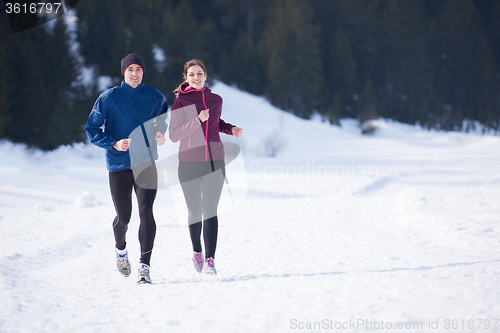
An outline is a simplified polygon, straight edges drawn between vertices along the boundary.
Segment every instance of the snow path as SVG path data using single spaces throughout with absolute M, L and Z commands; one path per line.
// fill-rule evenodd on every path
M 445 332 L 445 320 L 464 320 L 465 328 L 459 332 L 500 332 L 500 323 L 488 329 L 467 329 L 468 319 L 500 319 L 500 138 L 459 133 L 425 132 L 392 123 L 377 136 L 367 139 L 358 135 L 348 121 L 342 129 L 316 122 L 285 120 L 285 134 L 292 139 L 297 127 L 311 126 L 307 143 L 294 142 L 278 159 L 267 159 L 254 152 L 256 140 L 247 139 L 244 153 L 249 196 L 237 208 L 221 215 L 216 265 L 219 275 L 215 277 L 199 275 L 192 267 L 188 229 L 181 224 L 169 192 L 160 190 L 154 209 L 158 227 L 151 269 L 153 285 L 136 285 L 135 278 L 140 249 L 137 241 L 138 215 L 135 206 L 127 238 L 133 271 L 130 278 L 124 278 L 116 270 L 111 225 L 114 211 L 110 198 L 103 158 L 92 147 L 61 148 L 59 151 L 43 154 L 27 151 L 22 147 L 0 142 L 0 332 L 294 332 L 334 331 L 334 328 L 305 329 L 316 323 L 359 323 L 358 320 L 396 324 L 422 323 L 421 329 L 391 329 L 392 331 Z M 254 97 L 243 96 L 226 86 L 218 86 L 224 92 L 226 109 L 245 99 L 255 104 Z M 248 120 L 244 135 L 257 136 L 267 134 L 251 124 L 250 120 L 236 118 L 238 124 Z M 350 326 L 343 331 L 378 331 L 365 325 Z M 439 321 L 439 329 L 429 329 L 429 321 Z M 336 139 L 318 144 L 328 133 Z

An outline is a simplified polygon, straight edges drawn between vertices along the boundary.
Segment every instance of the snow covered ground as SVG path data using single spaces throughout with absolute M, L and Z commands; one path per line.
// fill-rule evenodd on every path
M 342 121 L 342 126 L 331 126 L 318 120 L 305 121 L 271 107 L 266 101 L 217 82 L 212 89 L 224 98 L 223 119 L 244 128 L 244 137 L 238 141 L 243 151 L 228 173 L 233 201 L 226 190 L 221 206 L 219 240 L 216 261 L 218 276 L 201 276 L 191 266 L 191 248 L 178 189 L 159 189 L 155 210 L 158 228 L 151 266 L 152 285 L 136 285 L 135 280 L 139 255 L 137 210 L 133 215 L 128 234 L 128 245 L 134 271 L 130 278 L 124 278 L 116 271 L 111 222 L 114 216 L 103 154 L 98 148 L 81 144 L 46 153 L 1 141 L 0 145 L 0 332 L 316 332 L 323 331 L 500 332 L 500 137 L 473 134 L 424 131 L 416 127 L 385 121 L 376 136 L 362 137 L 353 120 Z M 263 156 L 263 138 L 277 132 L 286 146 L 275 159 Z M 175 152 L 174 143 L 160 149 L 163 159 Z

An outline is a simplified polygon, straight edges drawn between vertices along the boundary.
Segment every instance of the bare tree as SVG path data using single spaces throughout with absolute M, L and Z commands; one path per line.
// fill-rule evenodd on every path
M 270 157 L 275 157 L 285 149 L 287 143 L 282 135 L 278 132 L 272 132 L 266 137 L 262 140 L 264 149 L 264 155 Z

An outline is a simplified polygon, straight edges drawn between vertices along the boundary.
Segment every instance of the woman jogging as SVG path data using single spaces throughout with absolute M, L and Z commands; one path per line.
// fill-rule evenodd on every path
M 180 141 L 178 175 L 188 209 L 188 218 L 189 230 L 194 253 L 192 259 L 196 271 L 208 274 L 217 274 L 214 263 L 217 242 L 218 226 L 217 209 L 225 178 L 225 150 L 220 138 L 219 132 L 240 137 L 243 133 L 242 129 L 221 120 L 222 104 L 222 98 L 205 86 L 207 75 L 205 67 L 200 60 L 194 59 L 187 62 L 184 66 L 183 76 L 185 81 L 176 90 L 177 97 L 174 102 L 172 109 L 169 131 L 169 137 L 174 142 Z M 202 230 L 203 234 L 205 255 L 203 260 L 201 237 Z
M 113 221 L 113 228 L 115 240 L 117 265 L 119 272 L 126 277 L 130 275 L 131 269 L 126 246 L 126 234 L 132 211 L 132 189 L 136 194 L 140 216 L 139 239 L 141 252 L 138 273 L 138 283 L 151 283 L 150 274 L 150 260 L 156 232 L 156 225 L 153 214 L 153 204 L 156 197 L 156 187 L 150 188 L 144 188 L 138 185 L 133 173 L 129 149 L 134 147 L 134 143 L 129 137 L 133 130 L 140 126 L 144 131 L 144 123 L 168 111 L 168 104 L 166 98 L 155 88 L 142 84 L 145 65 L 143 59 L 134 54 L 129 54 L 121 60 L 121 72 L 124 79 L 120 86 L 115 87 L 104 92 L 98 98 L 88 119 L 85 131 L 91 142 L 97 146 L 105 149 L 111 195 L 117 214 Z M 154 133 L 156 133 L 156 141 L 161 145 L 165 143 L 166 122 L 160 122 L 154 124 Z M 146 140 L 146 145 L 150 149 L 151 155 L 156 154 L 156 145 Z M 152 170 L 152 177 L 156 179 L 156 170 Z

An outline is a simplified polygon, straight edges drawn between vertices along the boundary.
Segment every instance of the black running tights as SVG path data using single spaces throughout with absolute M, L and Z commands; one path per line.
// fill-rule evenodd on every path
M 140 262 L 149 265 L 156 232 L 156 225 L 153 214 L 153 204 L 156 197 L 157 189 L 146 189 L 139 187 L 135 181 L 132 169 L 127 169 L 121 171 L 113 172 L 109 172 L 109 179 L 111 194 L 115 208 L 117 214 L 113 221 L 113 229 L 117 249 L 122 250 L 126 248 L 126 234 L 132 211 L 132 189 L 135 191 L 139 209 L 140 223 L 138 232 L 141 251 Z
M 225 169 L 224 160 L 219 161 L 207 162 L 186 162 L 180 161 L 179 166 L 179 178 L 188 209 L 188 218 L 189 230 L 194 252 L 202 252 L 201 237 L 202 231 L 205 248 L 205 258 L 215 257 L 218 233 L 218 226 L 217 209 L 224 182 L 225 174 Z

